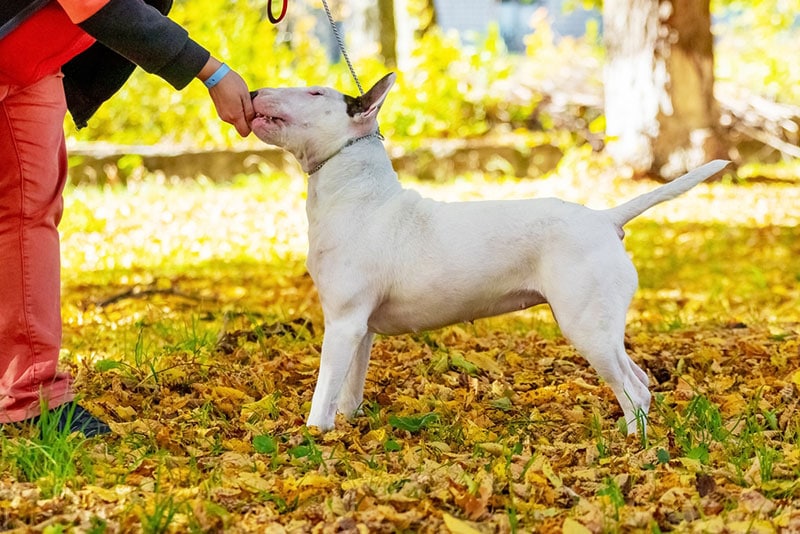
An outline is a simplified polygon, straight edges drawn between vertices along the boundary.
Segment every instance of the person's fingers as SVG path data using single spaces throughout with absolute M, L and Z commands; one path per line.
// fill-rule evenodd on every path
M 242 137 L 246 137 L 251 131 L 250 123 L 254 117 L 254 113 L 252 103 L 249 98 L 249 92 L 243 97 L 240 95 L 238 112 L 234 115 L 232 124 L 236 127 L 237 131 Z
M 246 83 L 243 79 L 239 94 L 241 101 L 242 108 L 248 120 L 252 120 L 255 115 L 253 103 L 250 90 Z
M 232 123 L 241 137 L 246 137 L 251 131 L 250 124 L 242 117 L 241 117 L 233 122 Z
M 244 95 L 241 101 L 242 109 L 242 130 L 237 125 L 237 130 L 242 137 L 248 136 L 251 130 L 250 122 L 251 123 L 255 116 L 255 112 L 253 106 L 252 101 L 249 96 L 249 90 L 248 93 Z
M 255 117 L 255 113 L 253 104 L 249 91 L 244 95 L 242 97 L 242 101 L 244 113 L 246 119 L 248 123 L 252 121 Z
M 231 71 L 215 86 L 209 91 L 220 119 L 234 126 L 241 137 L 246 137 L 251 131 L 250 124 L 255 114 L 247 85 L 238 73 Z

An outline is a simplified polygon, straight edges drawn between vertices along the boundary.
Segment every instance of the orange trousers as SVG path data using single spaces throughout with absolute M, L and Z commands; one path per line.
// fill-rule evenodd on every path
M 0 423 L 19 421 L 39 414 L 41 399 L 52 408 L 73 399 L 69 373 L 57 371 L 62 332 L 60 305 L 60 248 L 58 227 L 63 207 L 62 193 L 67 177 L 67 160 L 63 125 L 66 107 L 61 74 L 53 74 L 25 87 L 0 82 Z

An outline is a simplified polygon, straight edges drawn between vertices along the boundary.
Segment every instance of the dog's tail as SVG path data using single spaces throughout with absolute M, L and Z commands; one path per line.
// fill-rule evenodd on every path
M 662 186 L 611 209 L 606 212 L 614 223 L 620 228 L 634 218 L 653 206 L 676 197 L 684 193 L 726 167 L 731 162 L 726 160 L 715 160 L 701 166 Z

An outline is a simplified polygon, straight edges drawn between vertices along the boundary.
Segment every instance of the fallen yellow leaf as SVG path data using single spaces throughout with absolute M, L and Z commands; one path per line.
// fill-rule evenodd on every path
M 138 412 L 133 408 L 129 406 L 114 406 L 113 409 L 118 418 L 126 421 L 130 421 L 136 418 Z
M 799 369 L 793 373 L 792 374 L 790 378 L 791 382 L 793 382 L 795 385 L 800 386 L 800 369 Z
M 446 527 L 451 534 L 481 534 L 480 531 L 467 522 L 459 519 L 446 513 L 443 513 L 443 519 Z
M 562 531 L 563 534 L 591 534 L 591 531 L 587 527 L 575 520 L 571 518 L 566 518 L 563 524 Z
M 249 491 L 264 492 L 268 492 L 273 489 L 273 485 L 267 480 L 256 473 L 248 472 L 242 472 L 238 474 L 237 481 L 238 486 Z
M 214 386 L 211 390 L 212 397 L 219 399 L 229 399 L 241 402 L 247 404 L 253 404 L 253 398 L 238 389 L 222 386 Z

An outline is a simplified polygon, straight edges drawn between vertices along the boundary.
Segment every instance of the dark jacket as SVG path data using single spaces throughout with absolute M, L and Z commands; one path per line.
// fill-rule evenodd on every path
M 172 5 L 172 0 L 111 0 L 78 26 L 98 41 L 88 49 L 75 57 L 62 67 L 67 105 L 77 127 L 82 128 L 101 105 L 120 89 L 138 64 L 146 71 L 158 75 L 177 89 L 182 89 L 197 75 L 210 57 L 210 53 L 190 38 L 186 30 L 165 16 Z M 48 2 L 40 0 L 2 0 L 0 10 L 0 28 L 7 28 L 9 23 L 18 24 Z

